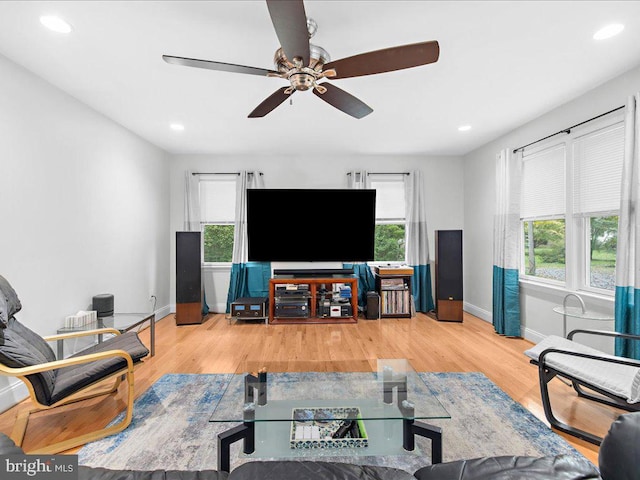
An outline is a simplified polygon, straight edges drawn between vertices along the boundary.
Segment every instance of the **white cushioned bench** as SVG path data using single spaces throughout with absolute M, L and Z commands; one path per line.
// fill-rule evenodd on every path
M 553 414 L 549 394 L 548 383 L 556 376 L 566 378 L 579 396 L 605 404 L 630 411 L 640 411 L 640 361 L 610 355 L 574 341 L 573 337 L 577 334 L 589 334 L 640 341 L 640 336 L 597 330 L 574 330 L 569 334 L 567 339 L 553 335 L 547 337 L 533 347 L 524 352 L 538 368 L 541 397 L 546 417 L 552 427 L 583 439 L 593 444 L 600 445 L 602 438 L 559 421 Z
M 628 403 L 635 403 L 640 401 L 640 367 L 575 356 L 559 353 L 549 353 L 546 357 L 546 364 L 561 372 L 564 372 L 589 384 L 598 386 L 618 397 L 623 397 Z M 606 354 L 598 350 L 558 336 L 550 335 L 535 346 L 525 351 L 524 354 L 537 362 L 541 353 L 545 350 L 550 348 L 587 354 L 603 358 L 616 359 L 621 358 Z

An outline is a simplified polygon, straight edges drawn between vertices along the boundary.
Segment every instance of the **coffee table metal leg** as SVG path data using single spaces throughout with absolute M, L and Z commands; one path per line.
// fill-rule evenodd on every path
M 415 447 L 415 435 L 419 435 L 431 440 L 431 463 L 433 464 L 442 463 L 442 428 L 413 420 L 403 420 L 403 446 L 405 450 L 413 451 Z
M 218 470 L 222 472 L 230 472 L 230 445 L 240 440 L 244 441 L 243 451 L 247 454 L 252 454 L 255 450 L 255 425 L 252 421 L 232 428 L 218 435 Z

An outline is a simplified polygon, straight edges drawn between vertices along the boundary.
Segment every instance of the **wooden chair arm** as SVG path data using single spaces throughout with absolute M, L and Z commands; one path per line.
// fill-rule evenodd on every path
M 73 332 L 48 336 L 43 337 L 44 340 L 48 342 L 67 339 L 73 338 L 77 338 L 85 336 L 90 336 L 102 334 L 109 334 L 120 335 L 121 333 L 120 331 L 114 328 L 106 328 L 89 330 Z
M 123 350 L 110 350 L 101 352 L 78 356 L 56 361 L 33 365 L 32 366 L 15 368 L 5 366 L 4 364 L 0 364 L 0 373 L 6 374 L 12 376 L 23 376 L 57 369 L 78 364 L 88 363 L 109 358 L 117 357 L 121 357 L 125 359 L 127 363 L 127 367 L 129 371 L 133 371 L 133 361 L 129 353 Z

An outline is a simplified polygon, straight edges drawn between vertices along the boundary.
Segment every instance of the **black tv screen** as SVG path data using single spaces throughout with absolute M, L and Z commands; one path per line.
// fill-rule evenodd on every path
M 332 189 L 248 189 L 247 194 L 247 215 L 248 261 L 338 261 L 342 262 L 369 261 L 374 259 L 375 218 L 376 190 Z

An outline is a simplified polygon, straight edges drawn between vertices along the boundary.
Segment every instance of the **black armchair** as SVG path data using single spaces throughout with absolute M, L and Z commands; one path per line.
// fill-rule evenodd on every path
M 16 293 L 7 280 L 0 276 L 0 374 L 20 378 L 26 385 L 35 409 L 22 411 L 18 417 L 12 433 L 12 438 L 17 445 L 22 445 L 30 415 L 39 411 L 51 409 L 72 403 L 115 392 L 125 377 L 128 385 L 127 409 L 124 419 L 116 424 L 47 446 L 29 453 L 51 454 L 61 452 L 89 442 L 124 430 L 131 422 L 134 396 L 134 365 L 150 353 L 134 332 L 121 333 L 114 329 L 100 329 L 46 337 L 42 337 L 19 322 L 14 316 L 22 308 Z M 96 334 L 114 334 L 110 338 L 64 360 L 58 360 L 47 342 Z M 106 380 L 112 380 L 113 384 L 97 390 L 91 387 Z

